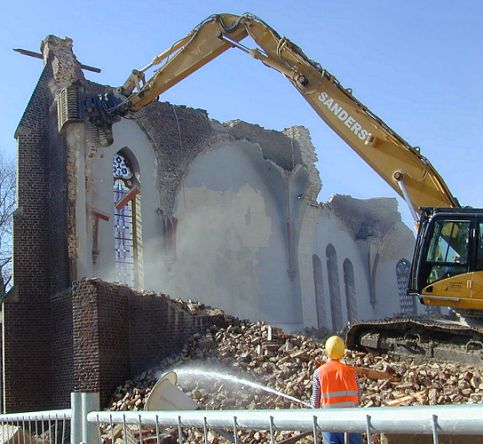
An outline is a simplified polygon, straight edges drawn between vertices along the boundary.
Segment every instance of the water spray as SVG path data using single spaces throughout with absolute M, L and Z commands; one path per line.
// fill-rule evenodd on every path
M 246 379 L 225 373 L 213 371 L 208 369 L 184 367 L 178 369 L 174 369 L 174 372 L 179 376 L 194 376 L 209 379 L 222 379 L 234 383 L 251 387 L 257 389 L 282 397 L 310 408 L 313 408 L 310 404 L 287 394 Z

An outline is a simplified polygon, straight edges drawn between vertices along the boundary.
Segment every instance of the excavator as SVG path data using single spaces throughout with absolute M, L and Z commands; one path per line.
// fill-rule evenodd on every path
M 254 15 L 215 14 L 209 17 L 192 30 L 188 35 L 157 56 L 145 68 L 134 70 L 122 86 L 102 95 L 85 97 L 74 84 L 60 92 L 61 126 L 73 118 L 87 119 L 99 127 L 108 127 L 121 117 L 138 111 L 155 100 L 164 92 L 229 49 L 238 49 L 285 76 L 327 125 L 341 137 L 408 205 L 417 227 L 417 236 L 407 292 L 425 305 L 448 307 L 472 323 L 409 320 L 407 319 L 354 324 L 347 333 L 347 343 L 350 348 L 386 352 L 399 352 L 424 357 L 451 357 L 480 362 L 483 345 L 483 329 L 478 326 L 483 317 L 483 210 L 461 207 L 431 163 L 421 154 L 420 149 L 410 145 L 364 105 L 330 73 L 319 64 L 306 56 L 300 48 Z M 250 36 L 257 46 L 253 50 L 240 42 Z M 146 72 L 156 66 L 152 76 L 146 80 Z

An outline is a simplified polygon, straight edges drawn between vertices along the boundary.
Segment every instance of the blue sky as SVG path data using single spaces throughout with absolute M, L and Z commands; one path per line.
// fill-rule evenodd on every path
M 16 47 L 38 51 L 42 39 L 49 34 L 72 37 L 78 61 L 103 69 L 101 74 L 85 72 L 87 79 L 115 86 L 122 84 L 133 68 L 140 68 L 211 14 L 225 12 L 240 14 L 246 12 L 254 13 L 302 48 L 305 53 L 335 75 L 360 100 L 412 145 L 420 146 L 423 154 L 433 163 L 461 204 L 483 207 L 483 195 L 480 176 L 483 172 L 483 1 L 415 0 L 320 0 L 290 1 L 286 0 L 186 1 L 29 1 L 21 0 L 2 4 L 0 36 L 0 92 L 0 150 L 11 155 L 15 153 L 14 131 L 41 72 L 43 62 L 12 52 Z M 394 192 L 322 122 L 287 80 L 234 48 L 162 95 L 161 100 L 207 110 L 211 117 L 220 121 L 240 119 L 271 129 L 281 130 L 292 125 L 303 125 L 309 129 L 319 158 L 318 166 L 323 183 L 319 200 L 324 201 L 337 192 L 363 198 L 383 196 L 394 197 Z M 411 217 L 400 201 L 404 221 L 412 226 Z

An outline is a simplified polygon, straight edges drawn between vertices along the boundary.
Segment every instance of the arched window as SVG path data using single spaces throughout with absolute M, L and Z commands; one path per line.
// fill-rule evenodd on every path
M 323 288 L 322 264 L 318 255 L 314 254 L 312 257 L 313 261 L 313 271 L 314 281 L 315 297 L 317 320 L 317 328 L 321 328 L 326 326 L 326 313 L 324 297 Z
M 116 153 L 113 159 L 113 184 L 114 206 L 115 269 L 118 281 L 133 287 L 142 287 L 142 244 L 140 198 L 140 185 L 136 177 L 136 168 L 126 148 Z
M 414 297 L 408 296 L 406 292 L 408 286 L 410 269 L 410 263 L 407 259 L 402 259 L 397 262 L 396 267 L 396 274 L 401 313 L 412 315 L 416 314 L 416 306 Z
M 343 326 L 341 303 L 340 286 L 338 271 L 337 258 L 336 251 L 332 244 L 329 244 L 326 249 L 327 266 L 331 308 L 332 328 L 335 330 L 340 330 Z
M 357 321 L 358 316 L 357 309 L 357 303 L 355 287 L 354 272 L 352 263 L 349 259 L 345 259 L 343 264 L 344 282 L 346 302 L 347 312 L 347 317 L 349 322 L 353 322 Z

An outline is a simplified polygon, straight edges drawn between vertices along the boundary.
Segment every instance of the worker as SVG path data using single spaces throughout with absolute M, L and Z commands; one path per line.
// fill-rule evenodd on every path
M 328 338 L 325 344 L 325 351 L 328 361 L 316 369 L 313 375 L 313 384 L 311 400 L 312 407 L 317 408 L 338 408 L 357 407 L 359 404 L 359 391 L 357 378 L 355 368 L 340 362 L 345 353 L 345 344 L 343 339 L 337 336 L 333 336 Z M 323 438 L 324 444 L 362 444 L 362 437 L 360 433 L 349 433 L 346 441 L 343 432 L 323 432 Z

